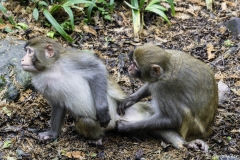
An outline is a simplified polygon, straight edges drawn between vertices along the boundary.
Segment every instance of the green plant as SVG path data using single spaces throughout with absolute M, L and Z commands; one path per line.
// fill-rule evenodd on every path
M 214 2 L 214 0 L 206 0 L 206 5 L 207 9 L 212 11 L 212 6 Z
M 87 0 L 66 0 L 59 4 L 55 4 L 50 8 L 52 9 L 48 10 L 48 4 L 44 1 L 37 0 L 33 0 L 34 4 L 35 2 L 35 7 L 33 10 L 33 18 L 34 16 L 35 20 L 38 20 L 40 11 L 41 13 L 42 11 L 44 15 L 55 29 L 60 33 L 60 35 L 64 37 L 67 41 L 72 42 L 73 40 L 65 31 L 64 29 L 71 30 L 73 30 L 74 26 L 74 16 L 72 10 L 72 8 L 78 9 L 82 11 L 84 9 L 82 8 L 77 6 L 76 4 L 85 3 L 91 3 L 91 1 Z M 68 14 L 70 21 L 70 22 L 65 21 L 61 26 L 52 15 L 62 8 Z
M 12 14 L 9 14 L 4 6 L 0 3 L 0 9 L 7 18 L 8 18 L 12 25 L 15 25 L 16 24 L 15 21 L 14 21 L 12 16 L 10 15 Z M 0 21 L 1 21 L 1 20 L 0 19 Z
M 85 7 L 89 8 L 87 10 L 88 21 L 91 21 L 91 15 L 94 7 L 95 8 L 96 8 L 97 11 L 99 11 L 103 18 L 107 20 L 111 20 L 110 12 L 111 13 L 113 12 L 114 4 L 114 0 L 110 0 L 109 4 L 106 0 L 101 0 L 95 1 L 97 0 L 92 0 L 92 3 L 90 4 L 85 4 Z M 108 12 L 106 8 L 109 8 L 109 12 Z
M 146 7 L 144 6 L 145 2 L 145 0 L 140 0 L 138 3 L 138 0 L 131 0 L 131 4 L 130 4 L 125 1 L 125 2 L 132 10 L 133 27 L 134 31 L 133 30 L 134 36 L 134 41 L 139 41 L 139 36 L 138 34 L 141 29 L 143 25 L 141 22 L 141 12 L 142 14 L 142 21 L 143 23 L 143 13 L 144 11 L 148 11 L 153 12 L 159 15 L 170 24 L 170 22 L 168 18 L 164 12 L 168 10 L 165 7 L 161 6 L 160 2 L 163 1 L 164 1 L 170 4 L 171 8 L 171 12 L 174 17 L 175 13 L 175 10 L 173 0 L 151 0 L 149 3 L 147 0 L 147 4 Z

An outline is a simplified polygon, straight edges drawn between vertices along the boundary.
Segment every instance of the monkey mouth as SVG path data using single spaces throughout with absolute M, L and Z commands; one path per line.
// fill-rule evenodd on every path
M 36 68 L 30 65 L 27 65 L 23 64 L 22 66 L 23 70 L 30 72 L 36 72 L 37 71 Z
M 31 67 L 28 65 L 22 65 L 22 67 L 23 69 Z

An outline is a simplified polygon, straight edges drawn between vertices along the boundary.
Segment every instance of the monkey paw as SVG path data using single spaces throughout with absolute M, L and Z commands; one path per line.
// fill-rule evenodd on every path
M 106 128 L 109 123 L 111 119 L 110 115 L 109 114 L 108 112 L 107 114 L 100 116 L 97 115 L 99 123 L 100 123 L 100 127 L 102 127 Z
M 43 142 L 47 142 L 55 140 L 57 137 L 57 136 L 50 131 L 45 131 L 47 132 L 41 132 L 38 134 L 39 140 Z
M 199 139 L 198 139 L 188 142 L 186 142 L 182 145 L 190 149 L 199 150 L 200 150 L 204 152 L 208 152 L 208 148 L 209 148 L 207 144 L 203 141 Z

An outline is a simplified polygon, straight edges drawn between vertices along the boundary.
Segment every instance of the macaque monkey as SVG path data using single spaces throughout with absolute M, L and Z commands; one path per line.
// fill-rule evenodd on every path
M 24 70 L 32 73 L 32 84 L 48 101 L 52 109 L 51 118 L 51 130 L 39 134 L 40 139 L 45 140 L 50 139 L 54 139 L 59 135 L 66 111 L 69 110 L 75 117 L 89 117 L 99 122 L 100 127 L 107 127 L 111 119 L 109 111 L 107 94 L 107 71 L 103 63 L 90 53 L 83 51 L 75 52 L 69 49 L 64 48 L 59 44 L 48 38 L 39 37 L 29 40 L 25 46 L 26 53 L 21 62 L 22 66 Z
M 84 51 L 79 51 L 77 52 L 63 47 L 52 39 L 42 37 L 38 37 L 28 41 L 25 46 L 26 53 L 21 62 L 22 67 L 24 70 L 32 73 L 32 85 L 46 98 L 52 109 L 51 114 L 51 127 L 48 131 L 39 133 L 39 138 L 41 141 L 52 140 L 59 136 L 66 112 L 69 111 L 76 117 L 76 127 L 79 132 L 87 138 L 95 140 L 97 144 L 101 144 L 101 138 L 105 131 L 115 128 L 115 122 L 118 116 L 117 113 L 117 105 L 120 100 L 124 99 L 125 95 L 117 84 L 114 83 L 108 76 L 107 71 L 103 63 L 90 52 Z M 137 120 L 150 115 L 149 105 L 145 103 L 137 103 L 127 110 L 126 111 L 127 114 L 121 118 L 131 120 Z M 137 115 L 132 119 L 132 114 Z
M 133 131 L 140 130 L 153 132 L 155 136 L 160 136 L 171 143 L 177 148 L 182 148 L 182 146 L 199 150 L 208 151 L 208 144 L 197 138 L 204 138 L 209 136 L 212 132 L 211 128 L 216 114 L 218 103 L 218 91 L 213 72 L 211 70 L 206 64 L 183 52 L 175 50 L 164 50 L 154 45 L 148 44 L 136 49 L 133 54 L 130 55 L 131 64 L 128 69 L 129 75 L 138 78 L 146 83 L 137 91 L 124 100 L 122 102 L 119 106 L 118 111 L 119 114 L 124 114 L 126 109 L 143 98 L 144 97 L 151 95 L 152 98 L 150 104 L 153 114 L 149 117 L 136 121 L 120 120 L 118 123 L 118 131 Z

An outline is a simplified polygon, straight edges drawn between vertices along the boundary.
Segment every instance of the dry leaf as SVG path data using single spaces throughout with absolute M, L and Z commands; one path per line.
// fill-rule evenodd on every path
M 237 81 L 235 84 L 235 86 L 240 86 L 240 81 Z
M 77 159 L 83 158 L 84 153 L 79 151 L 73 151 L 72 154 L 73 159 L 74 158 L 79 158 Z
M 235 94 L 239 96 L 240 96 L 240 89 L 238 89 L 232 88 L 231 91 Z
M 176 13 L 175 17 L 179 19 L 183 19 L 183 20 L 192 18 L 190 15 L 182 13 Z
M 5 24 L 0 24 L 0 30 L 4 29 L 7 25 Z
M 223 11 L 227 11 L 227 4 L 228 3 L 224 2 L 222 3 L 221 4 L 221 8 Z
M 69 158 L 75 158 L 80 159 L 85 157 L 85 153 L 84 153 L 80 151 L 71 151 L 73 152 L 68 152 L 64 155 L 67 156 Z
M 227 5 L 233 7 L 237 7 L 237 4 L 239 3 L 234 2 L 226 1 Z
M 72 158 L 72 152 L 68 152 L 64 155 L 67 156 L 68 158 Z
M 225 79 L 227 76 L 221 72 L 217 72 L 215 75 L 215 79 Z
M 96 30 L 92 27 L 86 25 L 84 26 L 83 27 L 84 32 L 90 33 L 96 36 L 97 36 L 97 34 Z
M 212 51 L 214 51 L 214 48 L 212 44 L 207 44 L 207 48 L 208 60 L 210 60 L 214 58 L 215 58 L 215 54 L 212 54 Z
M 157 41 L 165 43 L 169 41 L 167 39 L 163 39 L 155 35 L 154 36 L 155 40 L 157 40 Z

